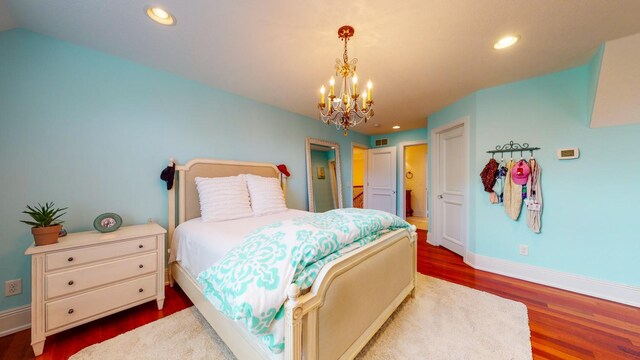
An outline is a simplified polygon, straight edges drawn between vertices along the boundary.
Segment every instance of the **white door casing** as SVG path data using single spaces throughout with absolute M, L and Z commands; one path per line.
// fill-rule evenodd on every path
M 396 215 L 396 160 L 396 147 L 392 147 L 394 146 L 367 150 L 368 165 L 367 170 L 366 208 L 386 211 Z
M 334 160 L 330 160 L 329 162 L 330 182 L 332 193 L 332 200 L 333 208 L 336 209 L 338 208 L 337 181 L 336 166 L 336 161 Z
M 467 214 L 468 164 L 468 151 L 467 120 L 466 118 L 432 130 L 432 176 L 432 201 L 431 222 L 434 238 L 429 241 L 435 245 L 440 245 L 462 256 L 466 255 Z

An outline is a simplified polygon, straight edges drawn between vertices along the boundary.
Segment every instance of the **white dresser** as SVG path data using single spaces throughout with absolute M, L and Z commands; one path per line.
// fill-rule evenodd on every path
M 155 299 L 159 310 L 163 308 L 164 298 L 165 229 L 154 223 L 123 227 L 111 233 L 100 233 L 96 231 L 73 233 L 59 239 L 59 243 L 42 246 L 32 246 L 24 253 L 32 256 L 32 312 L 31 344 L 36 356 L 42 354 L 46 337 L 50 335 Z

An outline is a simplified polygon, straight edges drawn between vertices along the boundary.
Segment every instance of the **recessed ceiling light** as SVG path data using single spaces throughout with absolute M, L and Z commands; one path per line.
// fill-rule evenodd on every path
M 376 124 L 372 125 L 376 128 L 380 127 L 382 125 L 378 123 L 374 123 Z
M 145 13 L 146 11 L 147 16 L 156 22 L 161 24 L 170 26 L 175 24 L 176 20 L 169 12 L 159 7 L 147 7 Z
M 520 37 L 519 35 L 509 35 L 500 39 L 494 44 L 494 48 L 497 49 L 503 49 L 513 45 L 518 41 L 519 41 Z
M 397 129 L 395 130 L 400 129 L 400 126 L 396 125 L 391 128 L 393 129 Z

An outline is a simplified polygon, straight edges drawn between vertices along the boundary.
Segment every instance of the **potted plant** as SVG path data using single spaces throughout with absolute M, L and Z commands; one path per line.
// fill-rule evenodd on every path
M 32 226 L 32 232 L 36 246 L 51 244 L 58 242 L 58 235 L 61 229 L 63 221 L 58 220 L 67 213 L 60 213 L 68 208 L 55 208 L 53 202 L 45 203 L 46 204 L 32 207 L 27 204 L 27 210 L 23 211 L 24 214 L 28 214 L 34 221 L 24 220 L 20 221 L 26 224 Z

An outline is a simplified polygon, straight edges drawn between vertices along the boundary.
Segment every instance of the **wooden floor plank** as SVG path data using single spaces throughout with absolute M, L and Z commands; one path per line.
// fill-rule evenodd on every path
M 444 248 L 432 246 L 426 243 L 426 231 L 418 231 L 418 272 L 524 303 L 527 307 L 530 322 L 532 350 L 535 360 L 600 359 L 640 359 L 640 309 L 562 290 L 473 269 L 462 261 L 461 257 Z M 191 306 L 191 302 L 177 286 L 173 288 L 166 287 L 165 309 L 158 311 L 153 302 L 133 308 L 47 338 L 44 354 L 36 359 L 65 359 L 85 347 L 108 339 Z M 30 344 L 30 331 L 26 330 L 0 338 L 0 358 L 9 360 L 34 359 Z

